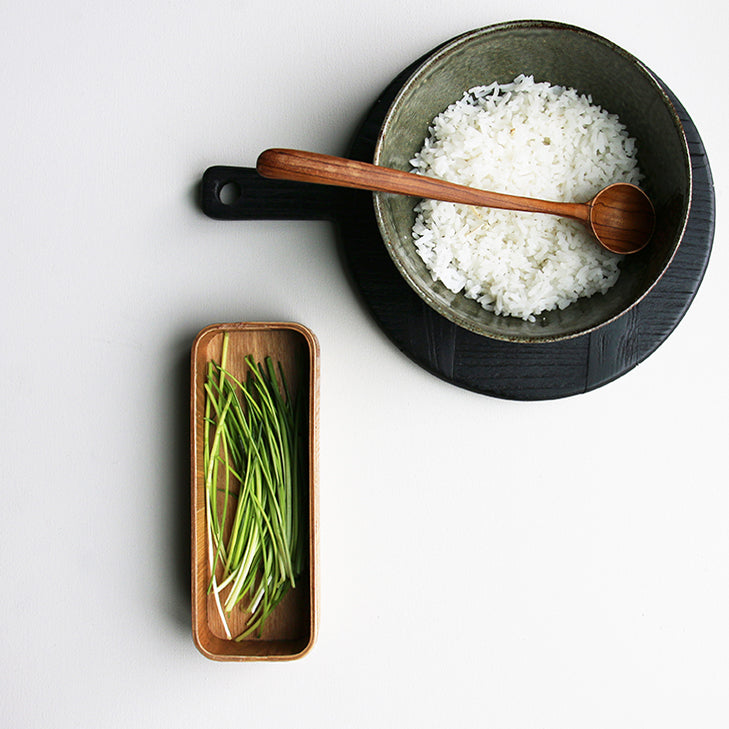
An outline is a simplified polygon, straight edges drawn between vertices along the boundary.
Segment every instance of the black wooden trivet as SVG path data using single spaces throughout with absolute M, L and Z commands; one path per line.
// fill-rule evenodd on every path
M 204 172 L 201 188 L 203 211 L 212 218 L 231 220 L 322 219 L 333 221 L 350 277 L 380 327 L 404 354 L 433 374 L 457 386 L 491 396 L 517 400 L 548 400 L 591 391 L 620 377 L 652 354 L 675 329 L 693 300 L 708 264 L 714 235 L 715 207 L 713 180 L 704 147 L 695 125 L 678 99 L 662 84 L 675 106 L 688 139 L 693 171 L 693 197 L 688 225 L 675 258 L 664 276 L 642 302 L 622 317 L 592 333 L 564 341 L 526 345 L 488 339 L 468 331 L 448 321 L 422 302 L 403 280 L 387 253 L 376 224 L 371 193 L 332 187 L 263 179 L 251 168 L 215 166 Z M 419 60 L 394 79 L 368 113 L 354 139 L 348 157 L 371 162 L 376 139 L 388 108 L 402 85 L 423 59 Z M 237 187 L 237 199 L 222 203 L 220 189 L 229 184 Z

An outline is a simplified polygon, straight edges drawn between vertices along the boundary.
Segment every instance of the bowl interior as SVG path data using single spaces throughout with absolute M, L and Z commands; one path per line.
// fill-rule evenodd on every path
M 374 163 L 409 171 L 409 162 L 422 145 L 432 119 L 472 87 L 497 81 L 506 84 L 522 73 L 550 83 L 571 87 L 591 96 L 593 102 L 618 115 L 638 144 L 638 162 L 645 177 L 643 184 L 657 211 L 656 231 L 650 244 L 641 252 L 624 258 L 619 282 L 605 294 L 579 300 L 562 311 L 545 312 L 534 322 L 492 314 L 461 294 L 454 294 L 439 282 L 434 282 L 412 243 L 415 198 L 375 193 L 374 202 L 379 228 L 392 259 L 410 286 L 433 308 L 447 318 L 472 331 L 492 338 L 527 342 L 550 341 L 579 335 L 610 322 L 636 303 L 652 288 L 671 262 L 685 227 L 691 200 L 691 176 L 690 157 L 682 127 L 670 102 L 651 73 L 637 60 L 607 40 L 579 28 L 540 21 L 526 21 L 495 26 L 468 33 L 443 46 L 419 67 L 400 91 L 386 116 L 376 147 Z

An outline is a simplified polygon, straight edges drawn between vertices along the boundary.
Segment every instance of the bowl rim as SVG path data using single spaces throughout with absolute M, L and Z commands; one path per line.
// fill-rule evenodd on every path
M 387 133 L 405 97 L 428 69 L 459 47 L 479 37 L 510 29 L 548 29 L 561 30 L 583 35 L 605 46 L 635 66 L 657 93 L 670 115 L 680 143 L 683 162 L 687 178 L 687 194 L 681 214 L 681 222 L 672 251 L 663 267 L 653 281 L 640 296 L 627 307 L 604 321 L 577 331 L 536 337 L 503 334 L 491 331 L 448 307 L 443 307 L 427 289 L 422 287 L 411 275 L 396 252 L 386 233 L 384 206 L 388 193 L 373 192 L 373 205 L 378 228 L 388 254 L 403 278 L 413 291 L 434 311 L 462 328 L 487 338 L 516 343 L 535 344 L 567 340 L 585 335 L 607 326 L 633 309 L 645 298 L 661 279 L 673 261 L 685 234 L 693 199 L 693 173 L 689 148 L 684 128 L 674 105 L 655 74 L 638 58 L 612 41 L 590 30 L 577 26 L 557 21 L 532 19 L 523 19 L 492 24 L 464 32 L 439 45 L 418 63 L 399 90 L 387 110 L 376 139 L 373 158 L 374 164 L 380 165 Z

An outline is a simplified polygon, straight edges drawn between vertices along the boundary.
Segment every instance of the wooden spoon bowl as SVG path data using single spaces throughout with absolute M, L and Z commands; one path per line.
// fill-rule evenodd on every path
M 606 249 L 619 254 L 634 253 L 644 248 L 650 241 L 655 228 L 655 213 L 654 208 L 647 194 L 637 186 L 624 183 L 616 183 L 603 189 L 588 203 L 589 211 L 588 223 L 593 234 Z

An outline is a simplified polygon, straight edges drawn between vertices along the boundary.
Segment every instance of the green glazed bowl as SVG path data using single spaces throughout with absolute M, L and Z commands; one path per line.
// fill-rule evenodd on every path
M 621 120 L 638 144 L 638 162 L 645 177 L 643 186 L 653 201 L 657 216 L 654 237 L 644 250 L 623 259 L 619 280 L 607 293 L 580 299 L 563 310 L 545 312 L 533 322 L 493 314 L 462 294 L 454 294 L 434 280 L 417 253 L 412 238 L 415 198 L 374 192 L 375 213 L 380 232 L 390 255 L 404 279 L 425 302 L 444 317 L 472 332 L 495 339 L 527 343 L 552 341 L 579 336 L 611 322 L 637 304 L 657 282 L 669 266 L 682 239 L 691 205 L 692 183 L 690 156 L 683 128 L 674 107 L 656 78 L 640 61 L 611 42 L 582 28 L 546 21 L 517 21 L 487 27 L 461 35 L 438 49 L 417 68 L 398 93 L 385 118 L 375 148 L 374 164 L 410 171 L 410 159 L 420 150 L 432 119 L 474 86 L 512 81 L 518 74 L 533 75 L 535 80 L 575 88 Z

